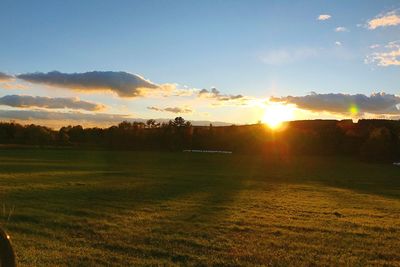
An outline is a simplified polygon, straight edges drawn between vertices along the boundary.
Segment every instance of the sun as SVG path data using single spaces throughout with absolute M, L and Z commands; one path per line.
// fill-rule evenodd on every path
M 270 128 L 275 129 L 279 128 L 282 124 L 283 122 L 293 120 L 294 116 L 294 111 L 293 107 L 286 105 L 285 105 L 278 103 L 268 103 L 265 108 L 263 117 L 262 122 L 268 125 Z

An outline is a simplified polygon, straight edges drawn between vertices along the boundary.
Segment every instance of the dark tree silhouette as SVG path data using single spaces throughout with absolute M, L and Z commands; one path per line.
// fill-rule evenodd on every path
M 218 127 L 214 126 L 194 126 L 180 116 L 166 123 L 159 123 L 151 119 L 145 123 L 124 121 L 117 125 L 106 128 L 84 128 L 80 125 L 62 127 L 58 131 L 45 127 L 31 124 L 24 126 L 14 122 L 6 123 L 0 123 L 0 144 L 9 144 L 51 146 L 71 146 L 85 148 L 93 148 L 131 150 L 163 150 L 178 151 L 184 149 L 228 150 L 239 153 L 260 154 L 278 158 L 299 155 L 342 155 L 358 157 L 363 160 L 372 161 L 388 161 L 400 159 L 400 121 L 382 120 L 361 120 L 357 123 L 348 120 L 342 121 L 330 120 L 296 121 L 287 123 L 285 130 L 278 132 L 271 131 L 262 124 Z

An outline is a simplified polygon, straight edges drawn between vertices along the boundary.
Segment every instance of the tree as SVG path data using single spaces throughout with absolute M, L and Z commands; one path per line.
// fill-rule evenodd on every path
M 158 128 L 160 125 L 160 123 L 157 123 L 156 120 L 152 119 L 150 119 L 146 121 L 147 128 Z
M 362 159 L 369 161 L 385 161 L 392 160 L 395 155 L 395 151 L 394 140 L 392 140 L 391 132 L 385 127 L 381 127 L 379 128 L 374 128 L 370 133 L 368 138 L 365 142 L 360 148 L 360 152 Z
M 176 117 L 173 122 L 173 126 L 178 128 L 185 127 L 186 125 L 186 121 L 181 117 Z
M 124 121 L 118 124 L 118 128 L 122 130 L 127 130 L 131 128 L 132 126 L 132 124 L 131 123 L 127 121 Z

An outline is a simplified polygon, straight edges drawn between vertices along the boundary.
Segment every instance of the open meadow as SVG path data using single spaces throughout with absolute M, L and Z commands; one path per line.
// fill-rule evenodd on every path
M 356 266 L 377 265 L 400 266 L 400 168 L 387 164 L 367 164 L 347 158 L 333 158 L 303 157 L 273 162 L 259 156 L 232 154 L 216 154 L 137 152 L 25 149 L 2 149 L 0 153 L 0 198 L 1 224 L 10 235 L 16 251 L 18 263 L 22 266 L 79 266 L 106 265 L 121 266 L 144 265 L 213 265 L 240 266 L 259 265 L 288 266 L 333 265 Z

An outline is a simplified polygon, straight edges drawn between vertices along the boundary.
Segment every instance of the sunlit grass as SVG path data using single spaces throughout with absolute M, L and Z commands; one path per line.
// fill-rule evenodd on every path
M 23 266 L 44 266 L 67 265 L 77 266 L 110 265 L 121 266 L 144 265 L 279 265 L 288 266 L 330 265 L 337 266 L 394 265 L 399 264 L 400 247 L 400 169 L 390 165 L 369 165 L 346 159 L 324 158 L 304 158 L 283 162 L 270 162 L 256 156 L 134 152 L 25 150 L 18 151 L 4 150 L 0 152 L 0 178 L 1 200 L 7 212 L 14 206 L 13 215 L 7 223 L 8 212 L 1 220 L 14 242 L 19 263 Z

